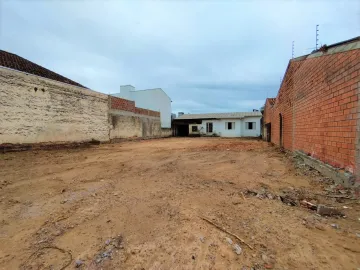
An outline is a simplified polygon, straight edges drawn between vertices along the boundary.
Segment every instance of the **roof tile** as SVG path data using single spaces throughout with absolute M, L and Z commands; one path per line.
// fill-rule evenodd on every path
M 0 49 L 0 66 L 13 69 L 27 73 L 50 79 L 80 87 L 86 88 L 86 87 L 76 82 L 71 80 L 43 67 L 32 62 L 15 54 L 10 53 Z
M 181 120 L 198 119 L 224 119 L 239 118 L 255 116 L 262 116 L 261 112 L 232 112 L 228 113 L 216 113 L 196 114 L 185 114 L 175 119 L 177 120 Z

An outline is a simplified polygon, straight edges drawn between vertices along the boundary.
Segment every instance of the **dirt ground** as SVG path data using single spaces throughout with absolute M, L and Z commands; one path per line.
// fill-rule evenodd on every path
M 262 141 L 241 139 L 201 138 L 171 138 L 107 144 L 84 149 L 34 151 L 0 154 L 0 269 L 74 269 L 77 265 L 79 269 L 276 269 L 358 269 L 360 265 L 360 206 L 355 200 L 332 198 L 317 194 L 326 194 L 325 190 L 331 183 L 315 173 L 294 167 L 291 157 Z M 291 196 L 309 201 L 338 207 L 347 217 L 322 217 L 314 211 L 298 205 L 292 207 Z M 219 229 L 200 217 L 205 218 L 243 239 L 251 248 L 233 236 Z M 290 196 L 290 203 L 280 196 L 284 191 Z

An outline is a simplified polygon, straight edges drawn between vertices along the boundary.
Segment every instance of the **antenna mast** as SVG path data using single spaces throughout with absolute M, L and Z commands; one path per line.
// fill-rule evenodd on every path
M 294 41 L 292 41 L 292 60 L 294 57 Z
M 316 28 L 316 51 L 318 48 L 318 44 L 319 38 L 318 40 L 319 33 L 318 35 L 319 29 L 318 30 L 319 25 L 317 23 Z

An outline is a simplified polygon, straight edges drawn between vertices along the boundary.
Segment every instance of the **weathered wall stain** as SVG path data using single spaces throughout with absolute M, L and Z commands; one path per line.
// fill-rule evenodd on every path
M 65 141 L 79 141 L 93 139 L 104 141 L 108 140 L 108 97 L 106 95 L 82 88 L 7 69 L 0 68 L 0 143 L 31 143 Z
M 0 68 L 0 144 L 48 143 L 71 142 L 78 142 L 91 140 L 108 141 L 114 138 L 145 137 L 152 137 L 169 136 L 172 132 L 166 131 L 162 132 L 160 124 L 160 113 L 135 107 L 129 100 L 129 102 L 87 89 L 4 68 Z M 128 111 L 122 111 L 117 108 L 113 108 L 115 103 L 118 107 L 123 104 Z

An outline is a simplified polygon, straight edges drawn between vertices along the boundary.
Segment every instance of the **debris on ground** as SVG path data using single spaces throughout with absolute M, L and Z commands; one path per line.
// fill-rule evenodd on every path
M 84 263 L 81 259 L 77 259 L 75 262 L 75 267 L 77 268 L 81 267 Z
M 240 255 L 242 252 L 242 248 L 237 244 L 236 243 L 233 247 L 234 250 L 237 255 Z
M 334 229 L 338 229 L 341 227 L 337 224 L 333 223 L 332 225 L 331 223 L 331 227 L 336 228 Z
M 216 224 L 207 218 L 203 217 L 200 217 L 204 220 L 210 224 L 214 226 L 220 230 L 234 237 L 242 243 L 246 245 L 251 249 L 253 249 L 253 247 L 246 242 L 241 238 L 235 234 L 231 232 L 230 232 L 223 227 L 219 225 Z
M 315 229 L 322 230 L 322 231 L 326 230 L 324 218 L 320 216 L 314 215 L 303 218 L 303 220 L 302 224 L 309 229 Z
M 261 257 L 262 261 L 263 259 L 264 264 L 264 268 L 267 269 L 273 269 L 275 262 L 276 264 L 275 257 L 273 255 L 269 255 L 269 256 L 265 254 L 262 254 Z
M 357 269 L 360 265 L 359 249 L 357 245 L 360 240 L 360 203 L 351 198 L 353 193 L 336 185 L 313 170 L 308 170 L 309 176 L 297 174 L 288 158 L 266 142 L 241 139 L 209 138 L 172 138 L 168 139 L 112 144 L 103 144 L 89 149 L 52 151 L 39 151 L 35 158 L 32 151 L 13 154 L 12 160 L 8 160 L 6 153 L 0 161 L 0 239 L 0 265 L 5 269 L 60 269 L 70 263 L 66 269 L 165 269 L 173 268 L 192 269 L 241 269 L 245 266 L 247 270 L 274 269 Z M 340 219 L 336 216 L 321 216 L 316 213 L 318 204 L 335 208 L 346 214 L 347 219 Z M 113 247 L 113 237 L 118 232 L 126 232 L 123 249 Z M 73 253 L 72 261 L 69 254 L 53 248 L 37 251 L 44 246 L 55 244 Z M 227 233 L 197 217 L 202 214 L 221 228 L 226 228 Z M 238 235 L 253 246 L 252 251 L 232 234 Z M 234 248 L 235 243 L 241 247 L 242 255 L 237 255 Z M 76 268 L 76 259 L 82 260 L 83 264 Z M 35 252 L 33 256 L 27 263 L 25 259 Z M 59 203 L 65 199 L 69 199 L 66 204 Z M 232 244 L 227 243 L 226 236 L 231 240 Z M 337 229 L 330 224 L 340 225 Z M 341 253 L 341 260 L 336 259 Z
M 328 207 L 324 205 L 319 204 L 317 207 L 317 214 L 318 214 L 322 216 L 344 216 L 344 214 L 340 211 L 337 209 L 332 207 Z
M 115 250 L 119 250 L 124 248 L 123 243 L 123 237 L 120 233 L 119 235 L 110 239 L 106 240 L 105 244 L 98 253 L 95 257 L 94 261 L 98 264 L 100 264 L 103 260 L 110 259 L 113 257 L 114 253 Z
M 228 244 L 232 245 L 233 243 L 233 242 L 230 238 L 226 237 L 225 240 L 226 240 Z
M 317 210 L 317 205 L 316 205 L 305 200 L 302 200 L 301 203 L 301 205 L 309 209 L 313 210 Z
M 268 191 L 266 188 L 262 187 L 263 188 L 257 189 L 252 190 L 248 189 L 244 192 L 240 192 L 240 193 L 243 197 L 244 195 L 255 196 L 256 198 L 263 199 L 270 199 L 272 200 L 279 196 L 277 196 Z M 245 200 L 245 197 L 244 198 Z

